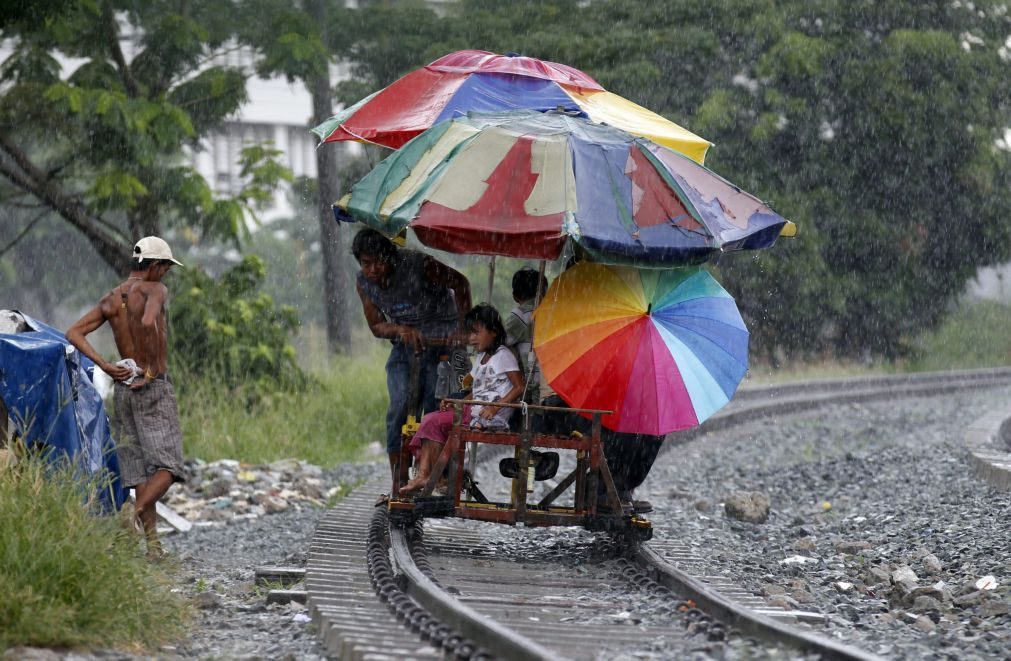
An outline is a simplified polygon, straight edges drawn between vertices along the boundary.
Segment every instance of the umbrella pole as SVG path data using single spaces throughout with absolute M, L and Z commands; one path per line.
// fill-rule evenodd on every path
M 486 301 L 491 304 L 493 297 L 494 279 L 496 267 L 496 256 L 491 256 L 489 264 L 488 285 L 488 293 Z
M 495 256 L 490 256 L 488 280 L 488 292 L 486 301 L 490 304 L 492 300 L 496 262 Z M 469 443 L 467 463 L 469 471 L 472 477 L 476 472 L 477 455 L 477 443 Z
M 527 395 L 534 372 L 536 368 L 537 358 L 533 348 L 533 330 L 535 322 L 531 318 L 530 328 L 531 348 L 526 357 L 527 371 L 524 382 L 524 390 L 522 396 L 523 401 L 526 401 Z M 546 264 L 546 260 L 541 260 L 539 267 L 539 283 L 545 277 Z M 535 291 L 534 310 L 538 307 L 541 301 L 541 295 L 540 284 Z

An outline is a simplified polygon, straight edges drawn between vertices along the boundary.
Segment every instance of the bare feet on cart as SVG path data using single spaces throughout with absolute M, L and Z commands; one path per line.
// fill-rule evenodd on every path
M 429 475 L 419 472 L 416 476 L 400 489 L 400 495 L 403 496 L 413 495 L 423 490 L 429 479 Z

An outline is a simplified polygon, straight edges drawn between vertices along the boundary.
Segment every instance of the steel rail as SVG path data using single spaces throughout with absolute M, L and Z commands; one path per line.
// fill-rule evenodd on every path
M 492 620 L 452 597 L 427 576 L 414 562 L 407 536 L 407 531 L 401 528 L 391 527 L 389 532 L 391 550 L 397 567 L 406 579 L 405 592 L 423 607 L 438 618 L 446 625 L 460 632 L 474 643 L 502 658 L 519 661 L 536 659 L 546 661 L 562 658 L 556 653 Z
M 636 550 L 635 559 L 652 579 L 681 597 L 693 600 L 698 608 L 718 620 L 747 634 L 779 642 L 784 642 L 797 649 L 818 654 L 825 659 L 852 661 L 883 661 L 881 657 L 852 646 L 842 644 L 822 636 L 806 632 L 778 621 L 735 603 L 691 576 L 671 565 L 646 544 L 642 544 Z
M 882 387 L 888 385 L 899 385 L 919 383 L 945 382 L 954 379 L 973 381 L 996 382 L 1011 379 L 1011 367 L 1000 367 L 965 370 L 956 370 L 907 374 L 884 375 L 833 379 L 824 379 L 740 388 L 734 396 L 735 400 L 773 397 L 777 396 L 809 393 L 813 391 L 834 392 L 849 390 L 861 387 Z
M 893 399 L 935 395 L 954 391 L 988 387 L 1011 383 L 1011 368 L 993 368 L 995 369 L 936 372 L 890 377 L 874 377 L 798 383 L 760 387 L 740 391 L 726 408 L 716 414 L 699 427 L 669 434 L 665 442 L 662 452 L 709 432 L 723 430 L 765 417 L 796 413 L 834 404 L 881 400 L 883 394 Z

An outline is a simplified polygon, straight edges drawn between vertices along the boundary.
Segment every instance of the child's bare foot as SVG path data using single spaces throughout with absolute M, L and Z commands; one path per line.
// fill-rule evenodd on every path
M 425 475 L 419 473 L 403 487 L 400 490 L 400 495 L 403 496 L 422 490 L 427 483 L 429 476 Z

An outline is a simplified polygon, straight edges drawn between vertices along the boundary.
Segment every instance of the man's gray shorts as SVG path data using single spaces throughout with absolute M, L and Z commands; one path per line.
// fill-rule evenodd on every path
M 184 481 L 182 446 L 182 438 L 175 395 L 171 384 L 167 378 L 158 378 L 136 391 L 117 381 L 114 392 L 115 430 L 121 482 L 125 488 L 132 488 L 147 481 L 159 470 L 167 470 L 173 475 L 173 481 Z

